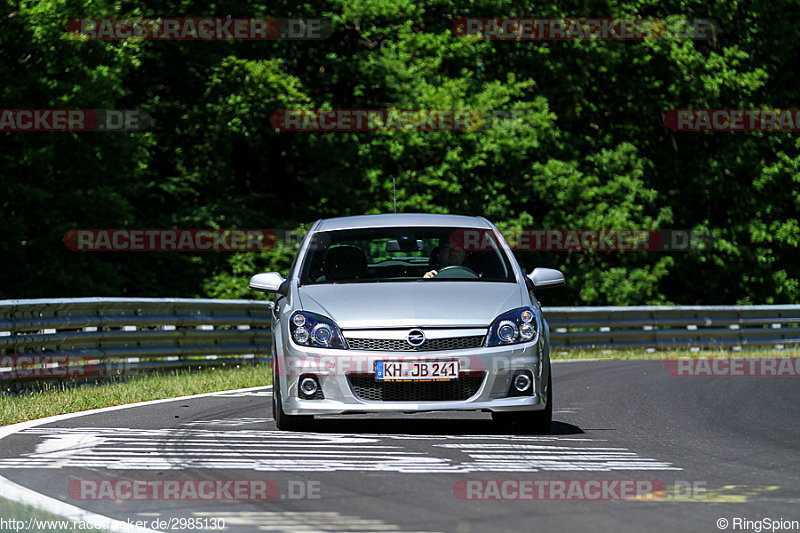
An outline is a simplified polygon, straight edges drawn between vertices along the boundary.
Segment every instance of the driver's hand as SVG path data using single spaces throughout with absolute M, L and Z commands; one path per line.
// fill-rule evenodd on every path
M 423 277 L 424 279 L 428 279 L 434 277 L 437 273 L 437 271 L 436 270 L 432 270 L 430 271 L 425 273 Z

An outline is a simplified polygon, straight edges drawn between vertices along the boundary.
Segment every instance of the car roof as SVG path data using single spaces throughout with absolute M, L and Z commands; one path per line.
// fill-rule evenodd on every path
M 413 213 L 404 213 L 400 214 L 383 214 L 354 216 L 319 220 L 314 231 L 325 231 L 377 227 L 447 227 L 491 229 L 491 225 L 485 218 L 456 215 L 428 214 Z

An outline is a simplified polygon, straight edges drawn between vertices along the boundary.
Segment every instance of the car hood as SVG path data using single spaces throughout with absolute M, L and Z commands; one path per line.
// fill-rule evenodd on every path
M 303 310 L 324 315 L 332 319 L 343 329 L 449 326 L 455 327 L 478 326 L 487 327 L 499 314 L 523 305 L 523 294 L 518 284 L 503 282 L 453 282 L 436 281 L 432 282 L 397 282 L 307 285 L 298 289 Z

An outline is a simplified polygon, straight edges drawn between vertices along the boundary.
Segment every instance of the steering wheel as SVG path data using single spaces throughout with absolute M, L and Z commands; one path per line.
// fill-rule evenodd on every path
M 480 277 L 471 269 L 462 265 L 451 265 L 439 269 L 437 273 L 434 277 L 439 278 L 461 278 L 476 279 Z

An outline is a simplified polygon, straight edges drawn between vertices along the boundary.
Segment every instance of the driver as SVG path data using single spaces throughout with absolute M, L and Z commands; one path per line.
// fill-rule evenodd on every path
M 463 264 L 466 255 L 464 249 L 455 248 L 449 242 L 433 253 L 434 255 L 435 264 L 438 264 L 440 269 L 450 266 L 459 266 Z M 424 274 L 423 279 L 431 278 L 437 275 L 438 271 L 436 270 L 430 270 Z

